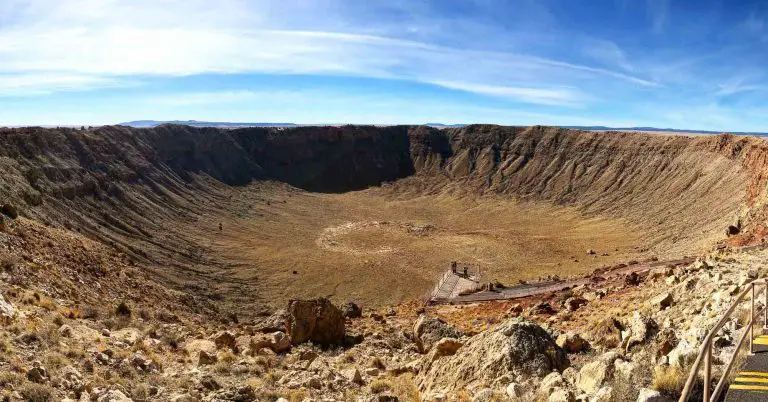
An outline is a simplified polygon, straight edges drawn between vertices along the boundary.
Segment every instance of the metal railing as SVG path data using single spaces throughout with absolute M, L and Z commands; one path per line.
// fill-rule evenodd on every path
M 768 327 L 768 292 L 766 279 L 759 279 L 746 284 L 744 290 L 738 295 L 733 303 L 717 323 L 706 336 L 683 389 L 679 402 L 686 402 L 693 390 L 695 381 L 699 376 L 699 372 L 703 362 L 703 402 L 717 402 L 725 386 L 737 356 L 746 338 L 749 338 L 749 353 L 754 354 L 754 332 L 755 310 L 756 292 L 756 287 L 763 287 L 765 300 L 762 312 L 763 316 L 763 328 Z M 733 354 L 727 364 L 714 390 L 710 390 L 712 378 L 712 349 L 714 339 L 720 330 L 729 320 L 736 309 L 749 293 L 751 305 L 749 321 L 744 327 L 744 331 L 737 344 Z
M 433 290 L 430 294 L 427 300 L 431 299 L 437 295 L 441 289 L 444 283 L 447 279 L 450 274 L 450 272 L 446 271 L 441 274 L 440 278 L 437 283 Z

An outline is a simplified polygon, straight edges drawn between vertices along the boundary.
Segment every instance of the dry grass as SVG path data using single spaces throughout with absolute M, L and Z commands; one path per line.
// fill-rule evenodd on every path
M 41 384 L 27 383 L 22 385 L 20 389 L 20 393 L 26 401 L 31 402 L 48 402 L 54 400 L 54 389 L 47 385 Z
M 374 379 L 369 386 L 370 391 L 374 393 L 380 393 L 389 391 L 393 389 L 393 384 L 391 380 L 387 379 Z
M 667 395 L 672 397 L 679 396 L 685 385 L 686 379 L 686 373 L 678 366 L 660 366 L 655 368 L 651 386 L 654 389 Z

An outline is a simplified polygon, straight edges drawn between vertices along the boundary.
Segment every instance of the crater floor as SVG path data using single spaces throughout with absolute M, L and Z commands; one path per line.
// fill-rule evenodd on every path
M 329 296 L 339 301 L 351 299 L 371 306 L 400 302 L 425 296 L 452 259 L 480 264 L 484 278 L 510 284 L 549 275 L 566 276 L 588 272 L 596 268 L 651 255 L 643 247 L 642 233 L 622 221 L 597 218 L 585 218 L 574 209 L 540 202 L 522 202 L 506 197 L 483 196 L 461 197 L 445 194 L 397 197 L 380 188 L 337 194 L 310 193 L 277 183 L 256 183 L 247 187 L 233 190 L 230 207 L 215 214 L 208 215 L 191 230 L 191 235 L 201 244 L 206 245 L 210 256 L 227 268 L 230 278 L 251 284 L 264 300 L 280 307 L 288 298 Z M 587 249 L 594 249 L 595 255 L 587 255 Z

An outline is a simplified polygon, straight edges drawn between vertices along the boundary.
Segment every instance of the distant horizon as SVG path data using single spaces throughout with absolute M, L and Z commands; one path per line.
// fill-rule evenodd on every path
M 41 127 L 46 128 L 70 128 L 116 126 L 127 126 L 135 128 L 151 128 L 166 124 L 175 124 L 196 127 L 234 128 L 261 127 L 280 127 L 284 128 L 297 127 L 347 126 L 428 126 L 444 128 L 453 128 L 474 125 L 493 125 L 515 127 L 545 126 L 572 129 L 600 131 L 635 131 L 707 134 L 715 134 L 754 135 L 767 136 L 768 132 L 754 131 L 739 131 L 727 130 L 723 131 L 698 129 L 687 129 L 664 127 L 636 126 L 626 127 L 616 127 L 597 125 L 574 126 L 569 125 L 535 124 L 505 124 L 481 122 L 477 123 L 469 123 L 447 124 L 435 122 L 423 123 L 406 123 L 384 124 L 360 123 L 309 123 L 275 122 L 242 122 L 191 120 L 159 120 L 141 119 L 109 124 L 91 125 L 87 124 L 35 125 L 0 125 L 0 127 L 15 128 Z

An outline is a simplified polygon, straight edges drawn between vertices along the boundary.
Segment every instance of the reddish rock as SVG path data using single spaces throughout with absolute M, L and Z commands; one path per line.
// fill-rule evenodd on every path
M 345 321 L 341 311 L 327 299 L 321 298 L 312 300 L 293 300 L 289 302 L 286 326 L 292 344 L 295 345 L 309 341 L 315 344 L 324 346 L 342 344 L 345 336 Z

